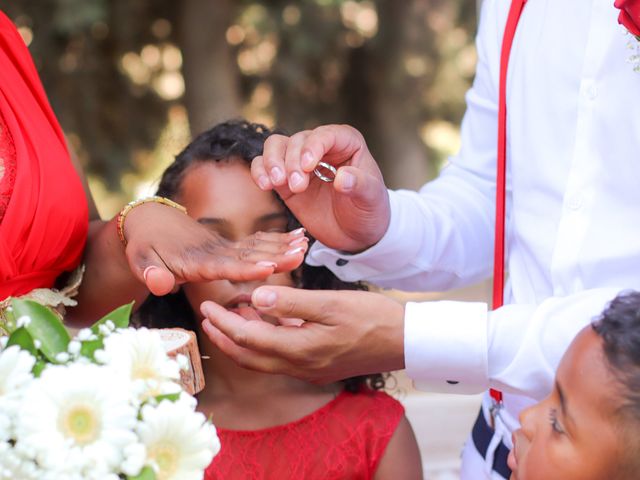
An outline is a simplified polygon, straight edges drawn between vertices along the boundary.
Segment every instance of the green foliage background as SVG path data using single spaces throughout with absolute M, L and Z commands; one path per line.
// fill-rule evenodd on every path
M 464 94 L 472 79 L 475 63 L 474 38 L 477 8 L 474 0 L 304 0 L 300 1 L 162 0 L 0 0 L 0 8 L 16 23 L 29 46 L 53 106 L 72 145 L 84 163 L 103 214 L 110 215 L 119 209 L 124 201 L 148 187 L 193 133 L 225 118 L 241 116 L 270 125 L 277 124 L 291 132 L 325 123 L 349 123 L 362 130 L 391 187 L 415 188 L 434 175 L 446 157 L 457 150 L 458 127 L 464 108 Z

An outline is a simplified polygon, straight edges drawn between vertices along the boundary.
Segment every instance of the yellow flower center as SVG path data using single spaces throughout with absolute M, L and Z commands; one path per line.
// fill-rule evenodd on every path
M 149 457 L 157 466 L 159 470 L 156 472 L 158 480 L 170 480 L 178 468 L 179 453 L 176 450 L 175 445 L 164 443 L 159 443 L 149 449 Z
M 137 380 L 147 380 L 156 378 L 158 376 L 156 370 L 146 363 L 142 362 L 137 362 L 132 369 L 132 379 Z
M 100 421 L 94 409 L 87 405 L 83 404 L 78 404 L 70 406 L 63 410 L 59 420 L 59 425 L 60 429 L 66 437 L 71 438 L 79 445 L 85 445 L 93 442 L 98 438 L 100 431 Z

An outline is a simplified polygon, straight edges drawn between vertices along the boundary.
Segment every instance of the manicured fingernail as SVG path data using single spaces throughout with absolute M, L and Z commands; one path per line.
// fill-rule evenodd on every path
M 293 172 L 290 176 L 289 180 L 290 186 L 290 187 L 294 188 L 299 186 L 303 183 L 303 179 L 302 175 L 298 172 Z
M 350 173 L 346 172 L 342 172 L 341 178 L 341 182 L 344 190 L 348 191 L 352 190 L 355 186 L 356 182 L 356 177 Z
M 313 165 L 314 163 L 314 159 L 312 153 L 307 151 L 307 152 L 303 153 L 301 159 L 301 163 L 302 167 L 306 169 L 310 169 Z
M 273 167 L 270 172 L 270 176 L 272 181 L 275 183 L 278 183 L 285 178 L 282 170 L 278 167 Z
M 306 230 L 304 227 L 302 227 L 289 232 L 291 236 L 298 236 L 304 234 Z
M 305 250 L 304 247 L 299 247 L 292 249 L 285 252 L 285 255 L 294 255 L 304 251 Z
M 266 190 L 269 188 L 270 184 L 270 182 L 267 176 L 263 175 L 261 175 L 260 177 L 259 175 L 258 182 L 259 186 L 262 190 Z
M 158 267 L 152 266 L 147 266 L 143 272 L 143 277 L 146 284 L 147 280 L 147 279 L 149 272 Z
M 300 237 L 293 240 L 289 243 L 289 246 L 294 246 L 299 245 L 305 243 L 306 243 L 310 240 L 308 238 L 303 236 L 304 237 Z
M 252 301 L 256 306 L 265 307 L 271 307 L 275 305 L 277 298 L 276 293 L 272 291 L 264 289 L 259 289 L 254 292 Z
M 277 266 L 277 264 L 273 262 L 269 261 L 259 261 L 255 264 L 262 267 L 276 268 Z

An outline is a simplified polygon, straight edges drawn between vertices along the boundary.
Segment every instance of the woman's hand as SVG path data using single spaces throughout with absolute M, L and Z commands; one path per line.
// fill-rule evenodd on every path
M 302 263 L 307 246 L 302 229 L 288 233 L 258 233 L 237 243 L 227 241 L 178 210 L 168 206 L 154 203 L 146 203 L 131 209 L 124 223 L 124 232 L 127 243 L 126 250 L 117 235 L 116 220 L 91 222 L 84 260 L 86 271 L 77 297 L 78 306 L 68 309 L 66 320 L 71 324 L 78 326 L 86 325 L 124 303 L 135 301 L 137 308 L 152 293 L 159 296 L 169 293 L 185 282 L 204 282 L 223 278 L 239 281 L 263 279 L 275 272 L 294 270 Z
M 178 210 L 161 204 L 147 203 L 131 209 L 124 224 L 124 235 L 127 240 L 126 255 L 132 274 L 155 295 L 163 295 L 169 293 L 177 286 L 186 282 L 198 282 L 222 279 L 241 281 L 263 279 L 275 272 L 288 271 L 298 268 L 304 257 L 308 242 L 298 242 L 293 247 L 290 243 L 305 236 L 303 231 L 284 233 L 269 233 L 259 232 L 239 242 L 230 242 Z
M 355 252 L 361 251 L 377 243 L 387 230 L 390 218 L 390 209 L 388 195 L 380 170 L 371 155 L 361 134 L 352 127 L 345 125 L 320 126 L 312 131 L 300 132 L 290 137 L 279 135 L 271 135 L 265 143 L 263 155 L 255 158 L 252 163 L 251 171 L 256 184 L 264 190 L 274 189 L 281 197 L 297 218 L 313 236 L 327 246 L 344 251 Z M 338 168 L 335 180 L 329 184 L 316 177 L 313 171 L 321 160 Z
M 271 373 L 283 373 L 317 383 L 326 383 L 353 376 L 395 370 L 404 368 L 404 307 L 397 302 L 380 294 L 360 291 L 339 291 L 305 290 L 286 287 L 263 286 L 253 291 L 252 302 L 254 308 L 271 316 L 300 318 L 306 321 L 299 326 L 274 325 L 258 319 L 247 319 L 212 302 L 204 302 L 200 308 L 204 316 L 203 329 L 214 344 L 243 367 Z

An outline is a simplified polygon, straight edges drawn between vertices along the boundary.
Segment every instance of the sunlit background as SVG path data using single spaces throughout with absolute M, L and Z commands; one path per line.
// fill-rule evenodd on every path
M 241 116 L 270 126 L 277 125 L 291 132 L 325 123 L 349 123 L 362 130 L 391 187 L 415 188 L 435 175 L 447 157 L 459 149 L 458 125 L 464 108 L 464 93 L 472 79 L 476 57 L 473 43 L 476 21 L 475 0 L 413 0 L 393 1 L 315 0 L 295 1 L 163 0 L 0 0 L 0 7 L 13 19 L 32 53 L 54 109 L 72 145 L 85 166 L 102 216 L 113 216 L 129 199 L 151 193 L 160 173 L 192 136 L 218 121 Z

